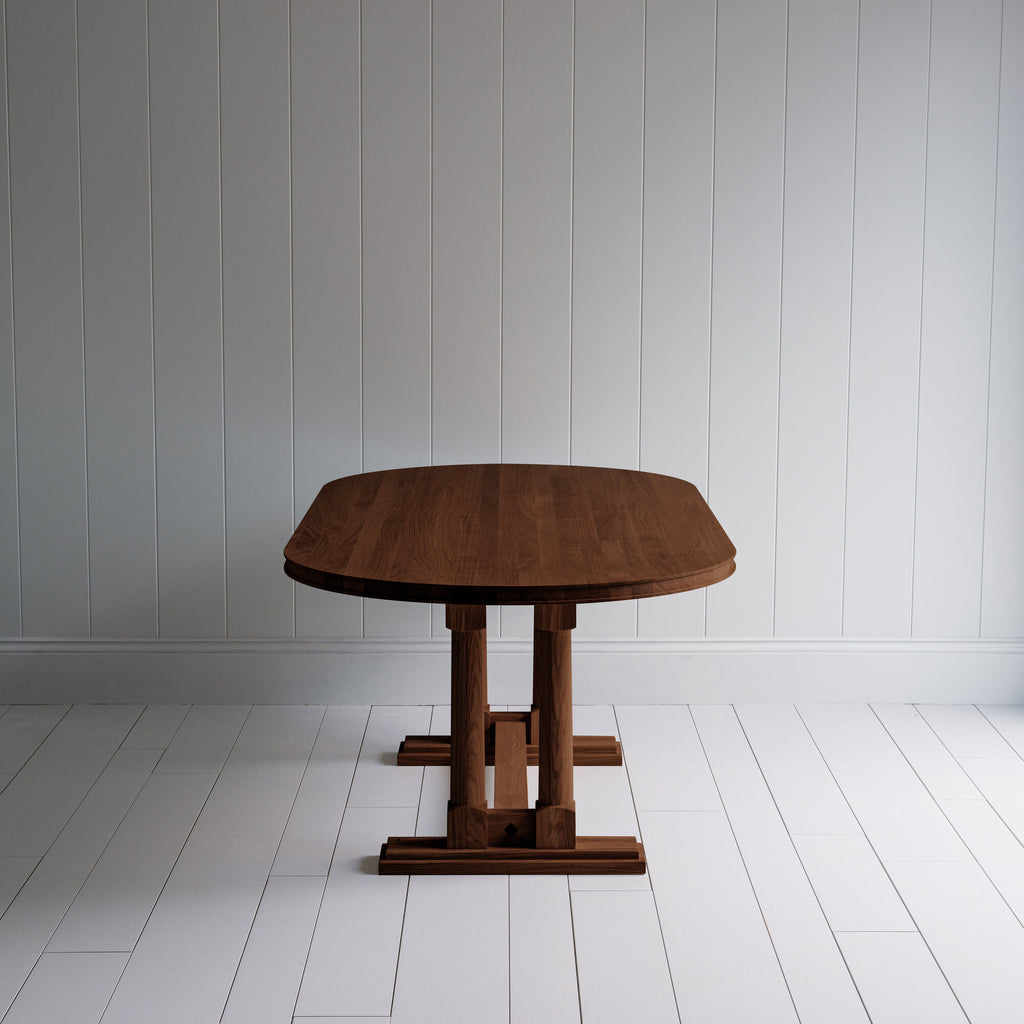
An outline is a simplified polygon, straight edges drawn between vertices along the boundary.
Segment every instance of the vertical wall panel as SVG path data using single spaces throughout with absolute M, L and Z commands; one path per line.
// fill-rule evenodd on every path
M 1024 116 L 1024 1 L 1004 0 L 1003 15 L 995 233 L 992 302 L 992 324 L 982 603 L 982 635 L 994 637 L 1024 637 L 1024 587 L 1021 583 L 1024 558 L 1024 458 L 1020 455 L 1024 433 L 1024 296 L 1021 285 L 1024 280 Z
M 738 549 L 736 576 L 708 590 L 707 632 L 712 636 L 771 635 L 774 564 L 783 172 L 786 11 L 785 0 L 719 0 L 717 32 L 715 176 L 713 255 L 709 502 Z
M 571 0 L 504 0 L 503 190 L 502 201 L 502 461 L 562 464 L 569 462 L 571 253 L 572 209 L 572 96 L 573 8 Z
M 501 461 L 564 464 L 569 462 L 572 192 L 572 103 L 573 5 L 571 0 L 504 0 L 503 101 Z M 532 636 L 532 608 L 506 608 L 501 613 L 501 633 L 507 636 Z
M 992 267 L 1001 0 L 979 0 L 968 7 L 953 0 L 934 0 L 932 16 L 923 281 L 921 373 L 912 633 L 919 636 L 973 636 L 979 634 L 992 286 Z M 958 500 L 948 500 L 952 489 Z
M 152 299 L 151 294 L 147 22 L 145 6 L 131 0 L 81 0 L 78 10 L 85 353 L 89 496 L 91 630 L 94 636 L 157 635 L 156 524 Z
M 431 0 L 377 0 L 362 5 L 363 225 L 363 381 L 364 469 L 373 470 L 430 463 L 431 197 L 430 193 L 431 57 Z M 365 629 L 368 636 L 429 635 L 430 612 L 420 605 L 366 600 Z
M 281 548 L 293 529 L 292 507 L 290 222 L 289 27 L 288 0 L 220 0 L 224 357 L 227 616 L 229 636 L 287 636 L 293 631 L 293 586 L 281 570 Z
M 645 61 L 642 324 L 640 399 L 640 469 L 685 478 L 707 492 L 708 379 L 710 344 L 711 210 L 713 189 L 715 6 L 713 0 L 682 4 L 667 0 L 649 0 L 647 7 Z M 641 636 L 700 636 L 704 629 L 705 593 L 698 591 L 638 603 L 638 629 Z
M 839 636 L 842 629 L 842 580 L 845 495 L 856 92 L 857 4 L 848 0 L 790 0 L 787 55 L 786 148 L 783 243 L 775 612 L 774 633 L 779 636 Z
M 501 0 L 433 0 L 432 249 L 432 439 L 434 464 L 498 461 L 500 445 L 501 119 L 502 18 Z
M 612 0 L 588 0 L 576 4 L 574 102 L 571 440 L 572 463 L 638 468 L 643 139 L 644 5 L 639 1 L 623 3 Z M 579 614 L 579 635 L 636 635 L 636 602 L 583 606 Z
M 361 471 L 360 154 L 360 0 L 291 0 L 293 338 L 295 518 L 300 519 L 324 482 Z M 297 636 L 359 636 L 362 630 L 361 600 L 301 586 L 295 588 Z
M 21 598 L 18 513 L 16 404 L 14 367 L 13 300 L 11 284 L 10 201 L 8 166 L 7 73 L 0 75 L 0 478 L 3 482 L 0 492 L 0 637 L 17 637 L 21 631 Z M 6 19 L 0 16 L 0 59 L 6 72 L 7 65 Z
M 574 463 L 636 468 L 638 463 L 638 413 L 642 181 L 644 17 L 643 2 L 618 3 L 612 0 L 584 0 L 576 5 L 574 102 L 571 457 Z
M 432 460 L 434 464 L 500 461 L 501 405 L 501 242 L 502 0 L 434 0 L 432 30 L 432 321 L 431 400 Z M 446 636 L 443 606 L 433 607 L 432 634 Z
M 896 6 L 877 0 L 861 0 L 852 289 L 846 536 L 844 579 L 844 634 L 851 636 L 909 636 L 913 562 L 916 450 L 928 65 L 929 1 L 915 0 Z
M 85 451 L 81 243 L 75 4 L 70 0 L 12 0 L 7 5 L 8 84 L 11 212 L 19 464 L 23 633 L 28 636 L 84 635 L 89 632 L 87 493 Z
M 684 0 L 6 0 L 0 147 L 0 635 L 357 636 L 443 635 L 439 609 L 296 590 L 280 573 L 281 545 L 324 481 L 364 469 L 470 460 L 600 463 L 678 474 L 699 485 L 739 548 L 736 577 L 701 593 L 581 608 L 580 635 L 958 638 L 1024 635 L 1022 411 L 1024 96 L 1023 0 Z M 530 636 L 531 609 L 505 609 L 502 633 Z
M 152 0 L 149 4 L 152 184 L 153 274 L 157 472 L 158 574 L 161 636 L 221 636 L 225 634 L 223 376 L 219 156 L 218 11 L 215 0 Z

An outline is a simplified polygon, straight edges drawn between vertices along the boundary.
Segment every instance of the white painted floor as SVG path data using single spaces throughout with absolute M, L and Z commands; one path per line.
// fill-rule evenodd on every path
M 579 834 L 641 834 L 650 864 L 648 877 L 378 877 L 374 859 L 385 836 L 443 832 L 448 769 L 398 768 L 393 753 L 406 733 L 449 731 L 445 707 L 0 707 L 0 1014 L 3 1024 L 263 1024 L 406 1024 L 547 1024 L 844 1022 L 1016 1024 L 1024 1017 L 1024 707 L 816 705 L 578 707 L 574 731 L 620 735 L 626 767 L 576 769 Z

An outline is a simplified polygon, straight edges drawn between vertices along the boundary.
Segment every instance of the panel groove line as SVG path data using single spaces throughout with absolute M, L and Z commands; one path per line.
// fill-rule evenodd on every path
M 924 115 L 923 146 L 924 150 L 921 173 L 922 206 L 921 261 L 917 334 L 915 426 L 914 441 L 912 518 L 910 560 L 909 635 L 914 636 L 915 602 L 917 595 L 917 552 L 918 536 L 916 530 L 920 497 L 921 447 L 921 420 L 922 416 L 921 389 L 924 370 L 922 357 L 925 343 L 925 278 L 928 222 L 929 136 L 931 127 L 932 73 L 934 16 L 934 0 L 929 0 L 928 9 L 927 51 L 925 65 Z
M 84 490 L 85 562 L 86 636 L 93 636 L 93 592 L 92 547 L 89 458 L 89 388 L 85 317 L 85 289 L 86 285 L 82 166 L 81 65 L 82 61 L 79 4 L 76 0 L 74 10 L 75 78 L 75 104 L 78 207 L 78 253 L 80 272 L 80 290 L 78 298 L 79 307 L 78 314 L 82 326 L 81 335 L 81 356 L 82 374 L 81 378 L 82 422 L 84 456 Z
M 852 374 L 853 350 L 853 318 L 854 300 L 852 272 L 856 257 L 856 240 L 854 228 L 857 222 L 857 142 L 860 120 L 861 25 L 862 1 L 858 0 L 856 12 L 853 113 L 853 149 L 850 172 L 851 195 L 850 200 L 850 226 L 849 255 L 851 274 L 847 310 L 845 414 L 845 425 L 843 443 L 842 478 L 843 495 L 841 532 L 841 561 L 839 579 L 839 624 L 838 635 L 845 636 L 848 519 L 850 464 Z
M 0 472 L 9 483 L 0 494 L 0 563 L 8 568 L 0 580 L 0 636 L 21 636 L 23 632 L 22 614 L 23 598 L 21 555 L 20 484 L 14 306 L 13 247 L 10 168 L 10 147 L 8 85 L 9 59 L 7 41 L 6 10 L 0 12 L 0 54 L 3 64 L 0 80 L 0 116 L 3 120 L 0 130 L 0 388 L 4 397 L 0 402 Z
M 779 241 L 780 257 L 778 322 L 777 327 L 779 339 L 776 370 L 777 389 L 776 394 L 775 425 L 773 534 L 772 543 L 773 558 L 770 636 L 778 635 L 777 626 L 779 552 L 779 497 L 783 378 L 784 272 L 785 268 L 786 242 L 787 172 L 789 168 L 790 148 L 789 124 L 790 114 L 790 90 L 791 2 L 786 0 L 783 61 L 782 132 L 782 155 Z
M 1024 635 L 1024 589 L 1019 584 L 1019 567 L 1024 561 L 1024 541 L 1019 525 L 1024 499 L 1024 466 L 1019 456 L 1019 438 L 1024 435 L 1024 405 L 1019 400 L 1019 381 L 1024 379 L 1024 348 L 1018 343 L 1024 329 L 1024 304 L 1020 300 L 1019 269 L 1024 263 L 1024 195 L 1017 184 L 1024 176 L 1024 124 L 1018 113 L 1024 106 L 1024 6 L 1018 1 L 1003 4 L 1002 12 L 991 316 L 991 359 L 987 440 L 982 607 L 982 636 Z
M 145 11 L 146 116 L 146 157 L 148 170 L 147 187 L 147 227 L 149 239 L 149 304 L 151 377 L 149 382 L 150 400 L 152 404 L 152 449 L 153 527 L 154 545 L 152 556 L 152 568 L 155 592 L 153 597 L 156 620 L 153 636 L 160 636 L 160 621 L 159 548 L 160 527 L 159 516 L 160 512 L 156 409 L 157 397 L 156 369 L 155 282 L 153 227 L 153 94 L 150 10 L 150 4 L 147 0 Z

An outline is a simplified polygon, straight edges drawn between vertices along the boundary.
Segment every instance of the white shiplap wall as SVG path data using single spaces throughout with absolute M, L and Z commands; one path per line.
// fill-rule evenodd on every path
M 284 579 L 279 550 L 322 481 L 351 472 L 434 461 L 567 461 L 648 469 L 694 479 L 739 547 L 738 574 L 706 593 L 580 609 L 580 636 L 978 639 L 1024 637 L 1024 401 L 1024 0 L 575 0 L 5 0 L 0 182 L 0 635 L 11 637 L 423 637 L 444 632 L 436 610 L 316 594 Z M 525 635 L 529 614 L 507 609 L 492 625 L 506 636 Z

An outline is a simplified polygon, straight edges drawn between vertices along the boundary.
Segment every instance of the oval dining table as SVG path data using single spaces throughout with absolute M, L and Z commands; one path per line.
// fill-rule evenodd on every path
M 652 472 L 563 465 L 476 464 L 385 470 L 331 480 L 319 492 L 285 548 L 285 573 L 296 581 L 325 590 L 383 599 L 444 604 L 451 637 L 451 736 L 407 736 L 398 753 L 398 764 L 451 764 L 446 837 L 387 837 L 377 863 L 380 874 L 499 873 L 643 874 L 647 867 L 642 845 L 633 836 L 576 836 L 573 764 L 622 764 L 616 738 L 572 736 L 571 630 L 576 626 L 576 604 L 650 597 L 706 587 L 733 574 L 736 549 L 693 483 Z M 525 712 L 491 712 L 487 704 L 486 605 L 533 605 L 533 707 Z M 526 767 L 538 764 L 538 800 L 528 807 Z M 486 803 L 485 764 L 495 765 L 493 807 Z

